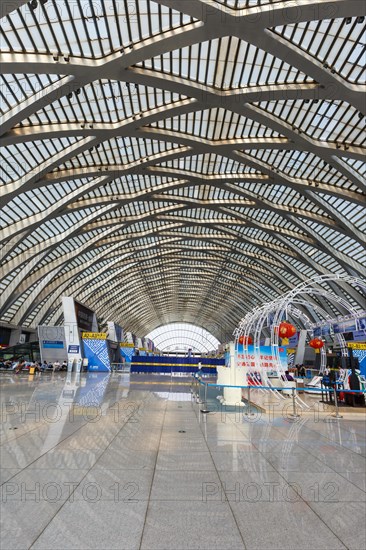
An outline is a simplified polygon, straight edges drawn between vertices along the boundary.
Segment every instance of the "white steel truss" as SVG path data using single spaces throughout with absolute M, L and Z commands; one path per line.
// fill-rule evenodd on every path
M 1 4 L 0 96 L 1 100 L 1 226 L 0 321 L 27 326 L 62 322 L 61 295 L 72 295 L 94 308 L 100 316 L 117 320 L 128 330 L 142 334 L 172 322 L 185 322 L 204 327 L 223 342 L 246 312 L 285 293 L 316 276 L 325 293 L 310 297 L 324 319 L 343 314 L 342 299 L 356 310 L 364 307 L 364 290 L 348 281 L 364 277 L 365 187 L 365 3 L 358 0 L 111 0 L 6 1 Z M 343 278 L 337 289 L 341 300 L 338 304 L 326 298 L 335 288 L 329 274 Z

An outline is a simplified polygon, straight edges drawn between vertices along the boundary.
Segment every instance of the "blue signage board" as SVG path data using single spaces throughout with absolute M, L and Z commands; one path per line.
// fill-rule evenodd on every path
M 366 341 L 366 331 L 364 330 L 360 330 L 358 331 L 354 331 L 353 334 L 353 340 L 356 341 Z
M 297 347 L 299 339 L 299 332 L 296 332 L 293 336 L 289 338 L 289 342 L 288 346 L 291 348 L 293 348 Z
M 319 337 L 323 336 L 330 335 L 330 326 L 328 325 L 327 325 L 320 327 L 316 327 L 313 331 L 313 336 L 315 337 Z
M 55 341 L 43 340 L 42 343 L 42 347 L 46 349 L 62 349 L 64 348 L 64 344 L 63 341 Z
M 68 348 L 68 353 L 73 354 L 77 354 L 79 353 L 79 349 L 80 349 L 79 345 L 69 345 Z
M 356 330 L 356 322 L 354 321 L 347 321 L 349 322 L 338 323 L 333 325 L 333 330 L 336 335 L 338 333 L 351 332 Z

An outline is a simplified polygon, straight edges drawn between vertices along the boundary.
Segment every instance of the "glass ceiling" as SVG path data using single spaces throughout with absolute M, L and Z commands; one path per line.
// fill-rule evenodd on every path
M 365 3 L 358 0 L 340 0 L 336 2 L 277 0 L 82 0 L 15 0 L 1 3 L 1 64 L 0 87 L 1 111 L 1 229 L 0 321 L 19 326 L 62 323 L 61 296 L 70 295 L 140 336 L 170 323 L 183 322 L 206 328 L 222 342 L 249 310 L 314 276 L 329 273 L 365 277 L 365 189 Z M 365 307 L 361 289 L 344 283 L 336 289 L 356 310 Z M 333 317 L 346 312 L 324 298 L 321 308 Z
M 189 349 L 193 353 L 204 353 L 216 351 L 220 343 L 218 339 L 216 338 L 206 330 L 200 327 L 186 323 L 174 323 L 153 329 L 146 337 L 151 339 L 160 351 L 169 352 L 178 352 L 189 353 Z

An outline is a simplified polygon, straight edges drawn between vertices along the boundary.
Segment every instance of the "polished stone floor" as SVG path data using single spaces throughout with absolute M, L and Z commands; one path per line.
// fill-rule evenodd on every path
M 189 378 L 181 377 L 134 375 L 114 373 L 110 375 L 92 374 L 56 374 L 34 377 L 0 374 L 2 415 L 1 444 L 1 550 L 19 549 L 50 550 L 72 549 L 249 550 L 365 549 L 365 456 L 366 449 L 365 416 L 348 414 L 336 422 L 322 413 L 306 413 L 296 422 L 277 412 L 274 416 L 258 412 L 250 417 L 235 409 L 220 409 L 218 400 L 208 399 L 209 414 L 201 414 L 202 407 L 191 399 Z

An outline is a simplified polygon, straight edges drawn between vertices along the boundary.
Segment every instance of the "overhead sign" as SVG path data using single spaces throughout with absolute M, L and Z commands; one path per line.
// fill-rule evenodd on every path
M 69 345 L 68 348 L 68 353 L 71 354 L 79 354 L 79 349 L 80 349 L 79 345 Z
M 67 359 L 67 348 L 65 338 L 64 326 L 46 326 L 38 325 L 38 332 L 40 352 L 42 362 L 52 363 L 57 360 L 61 362 Z
M 366 350 L 366 343 L 358 342 L 347 342 L 347 346 L 348 348 L 362 350 Z
M 107 334 L 106 333 L 88 332 L 82 332 L 82 338 L 85 339 L 102 340 L 106 340 L 107 336 Z
M 42 347 L 47 349 L 63 349 L 64 347 L 64 343 L 63 341 L 59 341 L 43 340 L 42 343 Z

